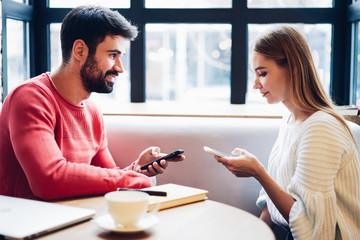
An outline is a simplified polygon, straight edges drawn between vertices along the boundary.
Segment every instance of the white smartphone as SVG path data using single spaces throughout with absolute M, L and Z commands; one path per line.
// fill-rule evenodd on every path
M 230 155 L 214 149 L 206 146 L 203 147 L 204 151 L 217 156 L 222 157 L 229 157 Z

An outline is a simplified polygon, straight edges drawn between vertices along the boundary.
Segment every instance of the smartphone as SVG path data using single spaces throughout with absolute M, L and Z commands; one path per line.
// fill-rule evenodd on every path
M 164 156 L 149 163 L 145 165 L 140 168 L 142 170 L 149 169 L 147 168 L 155 162 L 157 162 L 160 166 L 160 161 L 164 159 L 165 160 L 169 159 L 174 158 L 183 153 L 184 153 L 184 150 L 180 149 L 176 150 Z
M 204 146 L 204 151 L 217 156 L 222 157 L 230 157 L 230 155 L 214 149 L 206 146 Z

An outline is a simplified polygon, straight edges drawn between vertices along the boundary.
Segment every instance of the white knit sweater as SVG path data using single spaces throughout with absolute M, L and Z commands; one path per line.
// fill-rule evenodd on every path
M 272 178 L 296 200 L 290 212 L 289 225 L 262 189 L 256 204 L 262 208 L 266 203 L 273 222 L 277 224 L 290 227 L 294 239 L 324 239 L 328 240 L 335 239 L 360 239 L 360 171 L 356 148 L 344 126 L 337 120 L 329 114 L 318 111 L 301 124 L 289 124 L 285 121 L 280 129 L 278 138 L 275 143 L 269 159 L 268 171 Z

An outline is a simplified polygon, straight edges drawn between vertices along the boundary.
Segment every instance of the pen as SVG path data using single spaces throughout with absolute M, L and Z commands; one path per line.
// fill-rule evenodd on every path
M 166 197 L 167 196 L 167 192 L 161 191 L 147 190 L 135 189 L 119 188 L 116 190 L 121 191 L 138 191 L 148 193 L 149 195 L 156 196 L 162 196 Z

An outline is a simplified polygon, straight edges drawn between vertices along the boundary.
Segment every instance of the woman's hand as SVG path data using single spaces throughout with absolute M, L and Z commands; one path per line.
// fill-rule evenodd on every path
M 262 186 L 285 220 L 289 222 L 289 214 L 292 207 L 296 200 L 288 193 L 281 188 L 275 181 L 267 172 L 263 166 L 254 155 L 243 149 L 235 148 L 233 152 L 231 157 L 221 157 L 215 156 L 215 159 L 222 164 L 237 177 L 255 177 L 259 182 Z M 264 212 L 262 218 L 264 220 L 271 225 L 270 219 L 271 220 L 270 216 L 266 216 L 267 212 Z
M 227 157 L 221 157 L 215 156 L 215 159 L 219 162 L 223 164 L 226 168 L 236 176 L 239 177 L 253 177 L 257 178 L 258 170 L 263 167 L 262 165 L 254 155 L 243 149 L 237 148 L 235 148 L 232 152 L 231 154 L 235 156 Z

